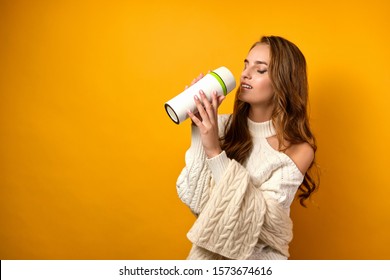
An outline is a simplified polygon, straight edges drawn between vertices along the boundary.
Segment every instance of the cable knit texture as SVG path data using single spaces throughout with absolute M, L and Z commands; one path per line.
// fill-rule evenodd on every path
M 228 158 L 225 152 L 211 159 L 207 159 L 202 147 L 198 129 L 193 125 L 192 130 L 192 139 L 191 146 L 185 156 L 186 164 L 177 181 L 177 190 L 180 198 L 198 217 L 187 235 L 193 246 L 187 259 L 285 259 L 289 256 L 288 245 L 292 238 L 292 223 L 289 216 L 289 208 L 297 190 L 303 179 L 303 175 L 288 156 L 273 149 L 268 143 L 267 138 L 276 134 L 270 121 L 263 123 L 254 123 L 248 119 L 248 125 L 253 137 L 254 146 L 250 156 L 244 166 Z M 219 118 L 220 135 L 222 135 L 228 115 L 224 115 Z

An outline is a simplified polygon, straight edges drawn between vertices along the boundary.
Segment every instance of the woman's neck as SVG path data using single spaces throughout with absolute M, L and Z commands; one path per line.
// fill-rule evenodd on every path
M 273 105 L 256 105 L 258 106 L 251 105 L 249 111 L 248 117 L 251 121 L 256 122 L 264 122 L 270 120 L 272 115 L 273 109 Z

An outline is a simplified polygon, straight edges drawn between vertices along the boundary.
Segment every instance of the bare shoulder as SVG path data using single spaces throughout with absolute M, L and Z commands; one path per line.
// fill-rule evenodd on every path
M 313 161 L 314 159 L 314 151 L 310 144 L 306 143 L 295 144 L 290 146 L 285 152 L 294 162 L 302 173 L 303 174 L 305 174 L 308 169 Z

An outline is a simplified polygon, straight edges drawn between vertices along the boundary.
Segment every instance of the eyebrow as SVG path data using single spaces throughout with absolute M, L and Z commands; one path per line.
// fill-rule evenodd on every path
M 263 64 L 268 66 L 268 64 L 266 62 L 262 61 L 254 61 L 255 64 Z M 248 63 L 250 62 L 246 59 L 245 58 L 244 63 Z

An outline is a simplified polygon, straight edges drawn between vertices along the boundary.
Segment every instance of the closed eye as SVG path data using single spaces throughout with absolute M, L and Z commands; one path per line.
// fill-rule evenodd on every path
M 257 70 L 258 73 L 263 74 L 267 72 L 267 70 Z

